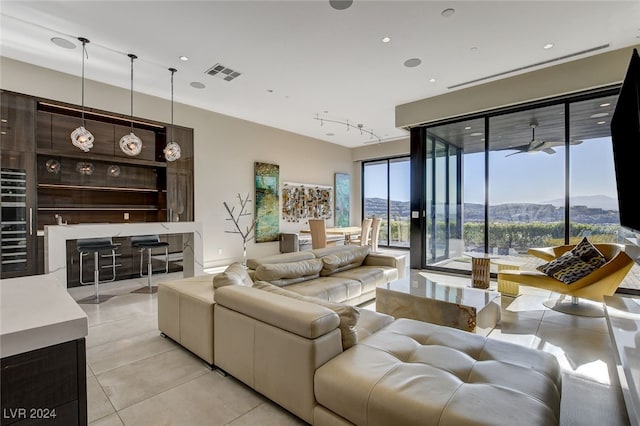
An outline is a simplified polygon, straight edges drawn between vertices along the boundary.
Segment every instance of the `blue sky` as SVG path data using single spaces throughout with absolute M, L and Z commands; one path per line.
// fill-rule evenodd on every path
M 520 154 L 506 157 L 511 151 L 491 152 L 490 157 L 490 181 L 499 183 L 490 186 L 490 199 L 492 204 L 547 201 L 564 197 L 564 148 L 556 148 L 557 153 L 552 155 L 540 152 L 531 154 Z M 610 137 L 587 140 L 571 149 L 571 196 L 603 195 L 616 198 L 616 186 Z M 465 202 L 484 203 L 484 157 L 482 153 L 465 156 L 464 182 Z M 390 185 L 392 200 L 403 201 L 410 201 L 410 162 L 392 162 Z M 368 166 L 366 173 L 365 198 L 387 198 L 387 187 L 386 164 Z

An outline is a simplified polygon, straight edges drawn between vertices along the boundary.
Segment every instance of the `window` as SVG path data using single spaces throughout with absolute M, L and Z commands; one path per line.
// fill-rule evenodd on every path
M 409 248 L 410 203 L 410 162 L 408 157 L 372 161 L 363 163 L 363 203 L 363 217 L 381 217 L 382 219 L 379 235 L 379 246 L 400 247 Z

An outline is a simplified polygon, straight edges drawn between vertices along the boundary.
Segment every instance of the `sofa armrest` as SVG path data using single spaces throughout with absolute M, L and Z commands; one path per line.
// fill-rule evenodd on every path
M 364 260 L 363 265 L 368 266 L 380 266 L 395 267 L 398 271 L 398 279 L 406 277 L 407 261 L 407 255 L 396 255 L 377 253 L 369 253 Z
M 301 300 L 297 300 L 249 287 L 239 286 L 225 286 L 216 290 L 215 297 L 216 303 L 227 308 L 273 326 L 309 339 L 313 339 L 326 334 L 338 328 L 340 321 L 339 316 L 333 311 L 327 308 Z

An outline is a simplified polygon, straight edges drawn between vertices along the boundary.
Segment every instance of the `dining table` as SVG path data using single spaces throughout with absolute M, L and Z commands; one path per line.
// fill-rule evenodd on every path
M 353 235 L 359 235 L 361 232 L 361 226 L 348 226 L 346 227 L 327 227 L 325 231 L 327 235 L 342 235 L 344 238 L 344 244 L 346 245 L 350 243 L 351 237 Z M 310 229 L 301 229 L 299 233 L 305 233 L 309 234 L 311 233 Z

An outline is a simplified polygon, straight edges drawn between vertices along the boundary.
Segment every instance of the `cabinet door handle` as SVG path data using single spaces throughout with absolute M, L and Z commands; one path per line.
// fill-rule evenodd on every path
M 33 234 L 33 208 L 29 208 L 29 235 L 32 236 Z

